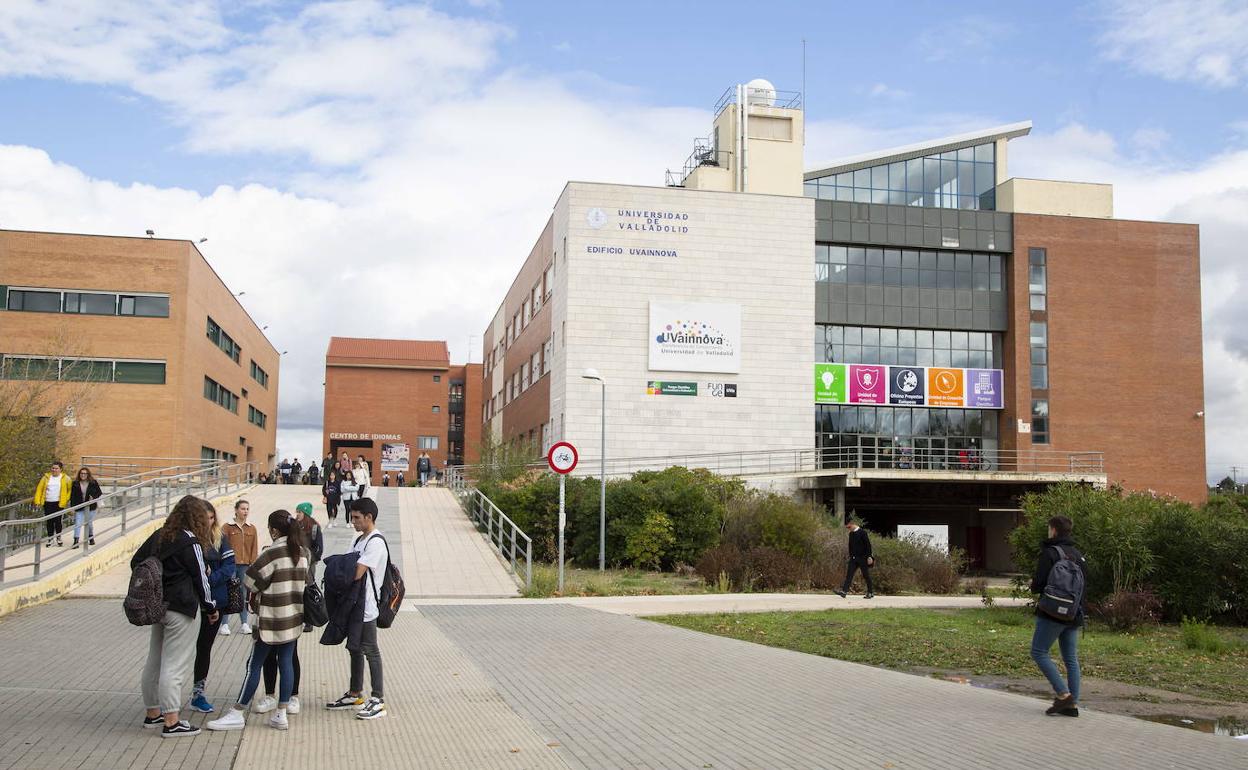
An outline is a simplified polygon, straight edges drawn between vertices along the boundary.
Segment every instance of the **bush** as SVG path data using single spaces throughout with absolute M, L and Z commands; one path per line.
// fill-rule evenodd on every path
M 724 519 L 723 538 L 743 551 L 762 546 L 783 551 L 798 560 L 811 561 L 818 553 L 817 534 L 828 526 L 826 514 L 820 509 L 783 495 L 754 490 L 733 500 L 728 504 Z
M 918 584 L 914 544 L 910 541 L 877 536 L 872 538 L 873 552 L 875 564 L 871 571 L 874 589 L 878 593 L 892 594 L 913 593 L 918 590 Z M 855 577 L 855 586 L 862 582 L 860 577 Z
M 812 588 L 819 590 L 839 590 L 846 573 L 848 558 L 847 538 L 840 532 L 830 528 L 824 528 L 817 533 L 815 539 L 816 554 L 810 566 L 809 577 Z
M 1204 622 L 1184 617 L 1181 623 L 1181 636 L 1185 648 L 1210 654 L 1220 654 L 1226 651 L 1229 646 L 1226 641 Z
M 635 566 L 658 570 L 665 556 L 672 547 L 676 540 L 671 519 L 663 511 L 653 510 L 646 514 L 641 524 L 629 533 L 626 545 L 626 554 L 631 564 Z
M 757 546 L 744 554 L 743 565 L 743 573 L 738 583 L 744 590 L 779 590 L 792 587 L 800 587 L 800 583 L 804 582 L 805 570 L 802 563 L 792 555 L 780 549 L 767 546 Z
M 920 591 L 933 594 L 954 594 L 960 585 L 960 574 L 965 568 L 967 561 L 964 553 L 961 549 L 953 548 L 947 553 L 924 543 L 919 546 L 915 556 L 916 566 L 916 580 Z
M 742 553 L 736 546 L 729 543 L 723 543 L 718 546 L 707 550 L 696 565 L 697 574 L 709 584 L 716 583 L 720 580 L 720 575 L 727 575 L 729 581 L 735 582 L 742 573 L 743 561 Z
M 1101 602 L 1089 605 L 1089 612 L 1115 630 L 1122 631 L 1129 631 L 1143 625 L 1156 623 L 1160 616 L 1162 603 L 1157 595 L 1146 590 L 1131 592 L 1116 592 Z

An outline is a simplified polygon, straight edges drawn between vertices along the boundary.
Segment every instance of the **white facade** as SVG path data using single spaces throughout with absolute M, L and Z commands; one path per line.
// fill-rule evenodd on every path
M 601 385 L 581 377 L 586 368 L 595 368 L 607 381 L 607 458 L 653 457 L 680 454 L 787 449 L 813 446 L 814 214 L 810 198 L 575 182 L 568 184 L 554 211 L 555 285 L 552 322 L 554 361 L 551 385 L 551 439 L 574 442 L 586 463 L 599 458 Z M 724 363 L 699 364 L 700 371 L 651 371 L 651 303 L 666 307 L 707 307 L 714 338 L 729 352 L 720 354 Z M 676 391 L 696 383 L 697 395 L 652 395 L 647 386 L 654 381 L 677 383 Z M 736 398 L 711 394 L 725 385 L 735 385 Z M 732 339 L 734 310 L 739 311 L 739 339 Z

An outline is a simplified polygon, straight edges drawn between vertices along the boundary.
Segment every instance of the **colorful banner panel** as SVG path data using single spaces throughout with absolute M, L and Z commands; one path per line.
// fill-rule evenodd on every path
M 941 367 L 815 363 L 815 403 L 827 404 L 888 405 L 899 406 L 990 409 L 1002 409 L 1004 405 L 1003 371 L 995 369 L 969 369 Z
M 649 381 L 647 385 L 647 395 L 698 396 L 698 384 L 694 382 Z

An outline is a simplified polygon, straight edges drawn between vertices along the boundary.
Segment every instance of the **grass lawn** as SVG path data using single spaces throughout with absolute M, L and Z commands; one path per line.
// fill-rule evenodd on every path
M 700 577 L 685 577 L 674 573 L 619 569 L 608 569 L 603 572 L 593 569 L 565 567 L 565 585 L 564 596 L 633 596 L 708 593 L 708 587 Z M 558 572 L 556 565 L 534 563 L 531 588 L 523 592 L 523 596 L 530 598 L 541 598 L 557 596 Z
M 650 618 L 667 624 L 803 652 L 906 671 L 932 669 L 998 676 L 1040 677 L 1029 653 L 1034 617 L 1027 609 L 1002 607 L 959 610 L 886 609 L 670 616 Z M 1248 702 L 1248 629 L 1215 628 L 1212 632 L 1226 641 L 1226 651 L 1215 654 L 1186 649 L 1177 626 L 1157 626 L 1123 634 L 1093 624 L 1080 639 L 1080 658 L 1083 676 L 1243 703 Z

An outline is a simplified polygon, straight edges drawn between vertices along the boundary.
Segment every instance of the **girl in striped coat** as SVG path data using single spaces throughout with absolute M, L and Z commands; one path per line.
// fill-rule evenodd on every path
M 252 593 L 252 602 L 258 606 L 253 648 L 247 664 L 247 674 L 239 697 L 233 708 L 219 719 L 206 723 L 209 730 L 236 730 L 244 728 L 246 710 L 259 684 L 264 662 L 271 653 L 276 657 L 280 674 L 278 711 L 268 720 L 271 727 L 284 730 L 288 728 L 287 709 L 293 686 L 292 654 L 303 625 L 302 597 L 308 574 L 309 556 L 301 529 L 288 511 L 278 510 L 269 515 L 268 524 L 272 542 L 248 568 L 244 578 L 245 584 Z

